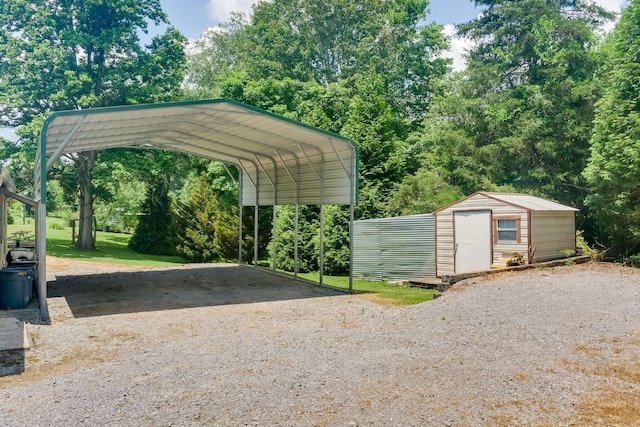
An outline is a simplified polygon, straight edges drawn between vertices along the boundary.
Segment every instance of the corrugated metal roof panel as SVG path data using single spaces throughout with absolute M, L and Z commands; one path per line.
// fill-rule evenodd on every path
M 352 192 L 357 197 L 357 149 L 349 139 L 228 99 L 216 99 L 144 105 L 137 105 L 56 112 L 47 119 L 43 127 L 41 140 L 48 155 L 58 156 L 62 154 L 119 147 L 151 147 L 174 150 L 220 161 L 238 166 L 243 176 L 243 205 L 294 204 L 351 204 Z
M 524 194 L 494 193 L 484 192 L 479 193 L 514 205 L 516 205 L 529 210 L 540 211 L 578 211 L 578 209 L 560 204 L 555 202 L 537 197 Z

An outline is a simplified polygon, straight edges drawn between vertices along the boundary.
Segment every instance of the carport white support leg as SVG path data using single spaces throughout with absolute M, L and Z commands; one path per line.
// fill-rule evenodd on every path
M 277 245 L 277 229 L 276 225 L 277 217 L 277 205 L 274 204 L 272 208 L 273 209 L 272 222 L 272 246 L 273 250 L 272 257 L 272 271 L 275 273 L 277 270 L 277 259 L 276 255 Z M 275 201 L 275 196 L 274 199 Z
M 353 289 L 353 250 L 354 228 L 354 205 L 353 202 L 350 206 L 349 232 L 349 293 L 352 293 Z
M 320 204 L 320 239 L 319 246 L 320 244 L 319 263 L 319 284 L 323 286 L 323 279 L 324 257 L 324 204 Z
M 294 277 L 297 278 L 299 270 L 298 259 L 298 253 L 299 231 L 299 206 L 296 202 L 295 211 L 295 224 L 294 229 L 295 227 L 294 244 Z
M 238 190 L 239 217 L 238 238 L 239 236 L 238 243 L 238 261 L 239 265 L 242 265 L 243 241 L 242 231 L 243 217 L 243 205 L 242 201 L 243 185 L 243 178 L 242 171 L 239 167 Z
M 259 246 L 258 248 L 259 232 L 259 207 L 256 201 L 256 205 L 254 209 L 254 267 L 257 268 L 258 264 Z
M 36 220 L 37 272 L 37 279 L 38 297 L 40 308 L 40 316 L 42 321 L 49 321 L 49 315 L 47 301 L 46 261 L 46 204 L 39 201 L 36 211 Z
M 324 158 L 321 163 L 320 178 L 320 239 L 319 246 L 320 244 L 319 263 L 319 283 L 322 287 L 323 283 L 324 269 L 324 206 L 325 199 L 324 176 Z

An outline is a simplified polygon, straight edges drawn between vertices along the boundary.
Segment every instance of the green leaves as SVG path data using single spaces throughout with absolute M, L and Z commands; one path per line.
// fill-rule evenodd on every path
M 591 49 L 596 45 L 595 25 L 610 19 L 611 15 L 603 10 L 581 1 L 566 1 L 522 0 L 518 1 L 480 1 L 476 3 L 488 6 L 479 19 L 459 26 L 460 33 L 476 41 L 478 45 L 470 52 L 465 81 L 461 82 L 461 95 L 484 102 L 485 108 L 475 111 L 464 111 L 474 117 L 475 127 L 468 130 L 468 134 L 484 152 L 488 148 L 497 155 L 489 177 L 496 185 L 509 185 L 521 190 L 532 192 L 578 206 L 584 197 L 584 183 L 580 175 L 587 157 L 595 97 L 591 79 L 599 64 Z
M 166 17 L 162 11 L 158 0 L 62 0 L 38 3 L 37 7 L 19 0 L 5 0 L 0 6 L 0 47 L 3 60 L 0 64 L 1 119 L 5 125 L 15 126 L 27 123 L 38 114 L 48 111 L 147 102 L 175 97 L 182 80 L 182 69 L 185 61 L 184 48 L 185 39 L 174 28 L 169 28 L 165 34 L 157 37 L 146 50 L 140 45 L 138 33 L 147 29 L 148 23 L 166 23 Z
M 439 25 L 425 23 L 427 2 L 423 0 L 368 0 L 356 2 L 340 0 L 321 2 L 306 0 L 277 0 L 256 3 L 250 22 L 242 16 L 235 16 L 230 23 L 223 27 L 225 31 L 210 31 L 197 43 L 198 52 L 191 56 L 189 82 L 197 87 L 210 88 L 215 97 L 221 82 L 227 80 L 230 74 L 243 75 L 250 81 L 273 79 L 280 81 L 288 79 L 303 82 L 314 81 L 324 86 L 338 83 L 349 85 L 353 83 L 357 75 L 375 73 L 382 77 L 386 90 L 384 95 L 396 113 L 416 117 L 422 114 L 436 89 L 435 81 L 446 73 L 449 61 L 438 57 L 448 45 Z
M 640 67 L 638 63 L 640 56 L 640 3 L 632 0 L 623 13 L 621 19 L 603 48 L 606 58 L 603 76 L 604 95 L 597 104 L 593 135 L 591 141 L 591 154 L 584 175 L 593 191 L 587 202 L 597 220 L 599 229 L 603 232 L 600 238 L 610 245 L 612 255 L 622 257 L 640 253 L 640 98 Z

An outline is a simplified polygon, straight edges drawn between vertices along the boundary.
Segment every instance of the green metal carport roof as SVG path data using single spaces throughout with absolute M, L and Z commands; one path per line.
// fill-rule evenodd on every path
M 357 195 L 357 150 L 352 140 L 230 99 L 214 99 L 100 108 L 55 112 L 44 122 L 36 158 L 35 177 L 35 200 L 39 203 L 36 236 L 37 253 L 45 254 L 46 173 L 63 154 L 123 147 L 156 148 L 178 151 L 223 162 L 237 167 L 240 172 L 240 204 L 244 206 L 312 205 L 338 204 L 351 206 L 351 222 Z M 39 293 L 43 320 L 49 318 L 46 303 L 46 277 L 45 256 L 38 256 Z

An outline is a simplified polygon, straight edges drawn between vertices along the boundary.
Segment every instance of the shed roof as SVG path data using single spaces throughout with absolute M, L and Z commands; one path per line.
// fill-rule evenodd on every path
M 560 204 L 555 202 L 526 194 L 509 193 L 479 192 L 474 194 L 480 194 L 513 205 L 529 210 L 534 211 L 578 211 L 578 209 Z
M 357 192 L 357 150 L 352 140 L 230 99 L 214 99 L 166 103 L 110 107 L 56 112 L 45 121 L 42 131 L 40 151 L 46 152 L 47 160 L 40 159 L 39 167 L 48 169 L 62 154 L 122 147 L 159 148 L 183 152 L 232 164 L 240 169 L 243 182 L 242 200 L 245 205 L 321 204 L 352 204 Z
M 458 204 L 464 201 L 479 195 L 496 200 L 530 211 L 555 211 L 559 212 L 564 211 L 566 212 L 571 211 L 576 212 L 578 209 L 560 204 L 556 202 L 525 194 L 516 193 L 484 192 L 480 191 L 472 194 L 437 210 L 433 213 L 437 214 Z

